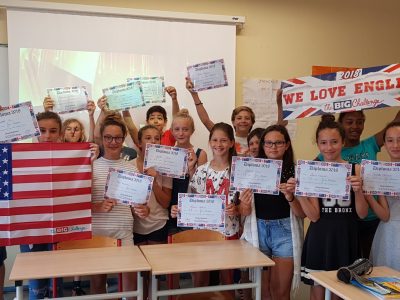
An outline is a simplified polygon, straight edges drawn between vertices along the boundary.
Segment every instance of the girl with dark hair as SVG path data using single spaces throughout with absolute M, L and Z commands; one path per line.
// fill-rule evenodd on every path
M 364 218 L 367 214 L 368 210 L 368 206 L 363 194 L 362 187 L 362 181 L 359 175 L 360 171 L 359 165 L 353 165 L 352 170 L 352 175 L 346 179 L 351 184 L 350 200 L 309 197 L 300 197 L 300 203 L 306 216 L 311 220 L 311 223 L 304 242 L 301 263 L 301 271 L 302 281 L 307 284 L 311 285 L 311 290 L 310 299 L 323 299 L 325 290 L 322 286 L 315 285 L 309 276 L 309 272 L 335 270 L 341 267 L 351 264 L 358 257 L 357 222 L 358 218 Z M 341 152 L 344 144 L 345 132 L 342 126 L 334 120 L 333 115 L 323 115 L 316 132 L 316 137 L 317 145 L 325 162 L 348 163 L 341 157 Z M 336 295 L 332 295 L 332 299 L 338 299 Z
M 262 135 L 265 129 L 263 128 L 256 128 L 252 130 L 247 137 L 248 148 L 248 152 L 249 156 L 253 157 L 257 157 L 258 156 L 260 141 Z
M 303 237 L 303 221 L 304 215 L 300 203 L 293 194 L 295 182 L 288 179 L 294 177 L 294 157 L 290 137 L 285 127 L 280 125 L 272 125 L 265 129 L 260 140 L 258 158 L 281 160 L 283 161 L 281 182 L 279 195 L 254 194 L 254 200 L 246 195 L 240 195 L 239 212 L 246 217 L 243 238 L 260 248 L 263 253 L 275 261 L 276 266 L 263 272 L 262 294 L 264 299 L 290 299 L 290 288 L 292 284 L 293 274 L 297 275 L 294 281 L 293 287 L 299 286 L 301 245 Z
M 377 159 L 377 153 L 380 152 L 381 148 L 384 143 L 383 135 L 384 129 L 365 139 L 361 140 L 361 136 L 363 132 L 366 118 L 363 111 L 352 111 L 350 112 L 343 112 L 339 114 L 338 123 L 342 125 L 345 133 L 344 144 L 341 153 L 343 159 L 351 163 L 360 164 L 362 159 L 375 160 Z M 379 220 L 370 208 L 368 214 L 365 218 L 359 221 L 359 228 L 358 237 L 360 246 L 359 247 L 359 257 L 369 258 L 372 243 Z M 400 121 L 400 110 L 396 115 L 393 121 Z M 317 158 L 323 160 L 321 153 Z
M 229 191 L 230 181 L 230 172 L 232 156 L 236 155 L 235 146 L 235 140 L 233 128 L 228 124 L 220 122 L 214 125 L 211 130 L 209 137 L 209 145 L 213 154 L 212 160 L 198 167 L 191 178 L 189 185 L 189 192 L 201 194 L 221 194 L 226 195 L 227 202 L 225 212 L 225 229 L 224 233 L 227 239 L 237 239 L 239 228 L 239 215 L 234 200 L 233 193 Z M 194 274 L 194 282 L 195 286 L 205 286 L 209 284 L 209 272 L 201 272 Z M 224 285 L 233 283 L 232 270 L 225 270 L 220 272 L 221 276 L 221 281 Z M 176 217 L 178 207 L 174 206 L 171 212 L 172 216 Z

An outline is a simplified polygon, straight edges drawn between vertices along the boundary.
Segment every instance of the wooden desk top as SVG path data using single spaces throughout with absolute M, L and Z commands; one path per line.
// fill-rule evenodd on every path
M 340 281 L 336 278 L 337 271 L 326 271 L 322 272 L 316 272 L 310 273 L 310 277 L 315 281 L 327 288 L 333 293 L 337 295 L 346 300 L 362 299 L 365 300 L 376 300 L 377 298 L 371 294 L 361 289 L 350 284 L 347 284 Z M 392 276 L 400 276 L 400 272 L 394 270 L 387 267 L 374 267 L 373 272 L 367 277 Z
M 244 268 L 262 266 L 273 266 L 274 262 L 257 249 L 248 243 L 242 240 L 231 240 L 227 241 L 207 242 L 194 242 L 186 243 L 164 244 L 139 246 L 152 268 L 152 274 L 156 275 L 200 271 L 218 270 L 238 268 Z
M 14 281 L 21 280 L 60 277 L 65 277 L 79 275 L 111 274 L 125 272 L 150 271 L 150 266 L 137 246 L 127 246 L 123 247 L 110 247 L 83 249 L 65 250 L 39 252 L 23 253 L 17 254 L 15 261 L 10 274 L 10 280 Z

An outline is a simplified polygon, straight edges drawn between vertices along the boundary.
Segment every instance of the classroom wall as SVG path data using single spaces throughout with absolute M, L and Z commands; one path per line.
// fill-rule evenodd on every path
M 246 25 L 237 34 L 236 87 L 236 104 L 242 104 L 242 78 L 259 78 L 282 79 L 310 75 L 312 65 L 369 67 L 400 62 L 400 39 L 398 39 L 400 1 L 396 0 L 338 0 L 332 1 L 310 0 L 201 0 L 134 0 L 66 0 L 62 1 L 42 0 L 46 2 L 59 2 L 94 5 L 111 5 L 120 7 L 201 13 L 246 16 Z M 312 159 L 317 152 L 314 141 L 314 135 L 319 117 L 299 120 L 294 144 L 297 158 Z M 366 112 L 367 120 L 364 137 L 374 134 L 393 118 L 398 109 L 383 109 Z M 5 13 L 0 11 L 0 43 L 7 43 Z M 388 159 L 385 154 L 380 159 Z M 203 41 L 198 41 L 200 48 Z
M 212 14 L 239 15 L 246 17 L 246 25 L 237 33 L 236 90 L 236 104 L 242 104 L 242 78 L 261 78 L 282 79 L 310 75 L 312 65 L 339 66 L 353 66 L 362 67 L 375 66 L 399 62 L 400 41 L 397 37 L 400 26 L 398 15 L 400 8 L 400 1 L 394 0 L 375 1 L 371 0 L 339 0 L 331 1 L 309 0 L 219 0 L 187 1 L 177 0 L 115 0 L 111 2 L 107 0 L 42 0 L 46 2 L 59 2 L 79 4 L 96 5 L 123 7 Z M 298 128 L 294 144 L 297 158 L 312 159 L 316 152 L 314 134 L 319 117 L 298 121 Z M 384 109 L 367 112 L 367 123 L 364 136 L 373 134 L 395 115 L 397 109 Z M 7 43 L 6 26 L 6 14 L 0 10 L 0 43 Z M 382 159 L 388 158 L 385 154 Z

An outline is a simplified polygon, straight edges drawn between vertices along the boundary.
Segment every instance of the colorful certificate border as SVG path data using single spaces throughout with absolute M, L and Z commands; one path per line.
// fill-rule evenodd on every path
M 33 108 L 32 104 L 30 101 L 26 102 L 25 102 L 7 106 L 2 106 L 1 112 L 5 111 L 3 110 L 7 110 L 14 109 L 20 107 L 24 107 L 24 106 L 28 107 L 30 115 L 32 119 L 33 127 L 34 125 L 35 130 L 36 131 L 31 134 L 29 134 L 18 136 L 9 140 L 1 141 L 1 143 L 10 143 L 22 140 L 33 137 L 39 136 L 41 135 L 39 126 Z
M 233 156 L 232 159 L 231 171 L 230 182 L 230 190 L 233 191 L 242 191 L 246 189 L 247 188 L 239 188 L 234 186 L 235 184 L 235 173 L 236 165 L 237 161 L 241 161 L 248 162 L 263 164 L 272 164 L 277 165 L 277 173 L 276 188 L 275 190 L 257 189 L 253 189 L 251 190 L 255 193 L 265 194 L 278 195 L 279 193 L 279 188 L 281 176 L 282 168 L 282 161 L 280 160 L 266 159 L 259 158 L 245 157 Z
M 144 158 L 144 167 L 145 169 L 149 167 L 148 164 L 148 152 L 152 149 L 163 149 L 182 152 L 186 152 L 185 158 L 184 159 L 184 163 L 181 175 L 174 174 L 163 172 L 158 170 L 157 166 L 153 167 L 162 175 L 168 177 L 176 178 L 180 179 L 184 179 L 186 176 L 188 168 L 188 150 L 184 148 L 169 146 L 157 144 L 147 144 L 146 146 Z
M 206 194 L 181 193 L 178 193 L 178 208 L 179 210 L 177 218 L 177 227 L 194 227 L 197 229 L 210 229 L 222 231 L 225 230 L 225 219 L 226 195 Z M 181 217 L 182 199 L 185 198 L 193 198 L 208 199 L 212 199 L 221 198 L 221 222 L 216 224 L 193 223 L 186 223 L 180 222 Z
M 365 170 L 365 165 L 373 165 L 387 167 L 399 168 L 399 176 L 400 174 L 400 162 L 387 162 L 383 161 L 365 160 L 363 159 L 361 162 L 361 178 L 364 178 Z M 363 192 L 364 194 L 373 195 L 396 196 L 400 196 L 400 191 L 398 192 L 386 192 L 370 190 L 364 190 L 364 185 L 363 187 Z
M 190 74 L 191 70 L 197 67 L 205 66 L 206 65 L 217 64 L 217 63 L 221 64 L 221 66 L 224 76 L 224 83 L 222 84 L 211 86 L 210 87 L 197 89 L 193 88 L 193 91 L 197 92 L 205 90 L 207 90 L 228 86 L 228 82 L 227 78 L 226 69 L 224 62 L 224 59 L 217 59 L 219 60 L 215 60 L 201 63 L 193 65 L 187 67 L 187 71 L 188 75 L 187 75 L 190 79 Z
M 132 81 L 130 82 L 114 86 L 107 88 L 105 88 L 102 90 L 104 95 L 107 96 L 106 93 L 107 91 L 111 91 L 123 87 L 129 88 L 134 85 L 138 85 L 140 87 L 138 87 L 140 91 L 141 97 L 141 101 L 138 105 L 134 105 L 125 107 L 117 108 L 114 110 L 127 110 L 131 108 L 134 108 L 141 107 L 145 106 L 145 102 L 143 92 L 143 90 L 140 82 L 136 81 Z M 107 105 L 108 107 L 108 102 Z
M 146 202 L 148 203 L 150 199 L 154 178 L 150 176 L 134 172 L 125 171 L 120 169 L 113 168 L 109 168 L 109 171 L 107 177 L 105 186 L 104 197 L 106 199 L 110 199 L 107 195 L 108 188 L 109 186 L 109 182 L 111 175 L 111 173 L 116 172 L 114 173 L 125 174 L 142 179 L 142 178 L 147 179 L 148 179 L 150 183 L 147 190 L 146 195 Z M 133 202 L 134 204 L 134 201 L 128 201 L 117 199 L 119 203 L 127 204 L 128 205 L 132 205 Z
M 146 104 L 153 104 L 160 103 L 164 103 L 166 102 L 165 93 L 165 83 L 164 76 L 155 76 L 151 77 L 140 77 L 128 78 L 127 81 L 128 83 L 136 81 L 139 81 L 143 87 L 142 82 L 144 80 L 153 80 L 158 79 L 161 81 L 163 93 L 163 97 L 162 101 L 146 101 L 144 96 L 144 92 L 143 92 L 143 96 Z M 143 88 L 141 89 L 143 90 Z
M 327 198 L 346 200 L 350 200 L 350 189 L 351 187 L 350 183 L 346 181 L 346 186 L 345 188 L 346 192 L 346 196 L 335 194 L 318 193 L 300 192 L 298 189 L 301 180 L 300 175 L 300 169 L 302 165 L 312 165 L 324 167 L 345 167 L 347 172 L 347 177 L 351 175 L 352 165 L 345 163 L 339 163 L 319 161 L 309 160 L 297 160 L 296 171 L 296 184 L 295 195 L 298 196 L 310 197 Z
M 47 91 L 49 98 L 50 96 L 49 90 L 50 91 L 54 90 L 55 91 L 64 90 L 83 89 L 88 103 L 89 99 L 89 97 L 85 86 L 75 86 L 71 87 L 64 87 L 48 88 Z M 56 113 L 61 114 L 71 113 L 81 111 L 83 111 L 87 109 L 86 107 L 84 108 L 79 109 L 64 111 L 57 111 L 56 109 Z

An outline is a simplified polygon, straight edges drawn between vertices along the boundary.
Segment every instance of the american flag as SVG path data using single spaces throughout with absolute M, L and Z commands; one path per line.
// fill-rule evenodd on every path
M 8 245 L 48 243 L 77 239 L 91 238 L 91 165 L 89 143 L 38 143 L 20 144 L 0 144 L 0 245 Z

